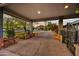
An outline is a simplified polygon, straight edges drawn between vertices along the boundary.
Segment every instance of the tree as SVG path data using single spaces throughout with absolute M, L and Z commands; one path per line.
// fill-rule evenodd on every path
M 40 24 L 37 28 L 40 30 L 44 30 L 45 28 L 45 26 L 41 25 Z
M 52 31 L 54 31 L 58 33 L 58 26 L 56 24 L 52 24 L 53 26 L 52 27 Z
M 54 22 L 53 24 L 50 22 L 49 21 L 47 27 L 46 25 L 47 30 L 51 30 L 57 32 L 58 32 L 58 24 L 57 26 Z
M 53 23 L 49 22 L 48 23 L 47 27 L 46 25 L 47 29 L 47 30 L 51 30 L 53 25 L 51 24 Z

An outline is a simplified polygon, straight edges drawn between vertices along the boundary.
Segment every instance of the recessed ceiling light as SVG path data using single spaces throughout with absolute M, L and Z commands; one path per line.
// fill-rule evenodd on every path
M 66 4 L 64 8 L 66 9 L 70 6 L 67 5 Z
M 40 14 L 40 11 L 37 11 L 37 14 Z

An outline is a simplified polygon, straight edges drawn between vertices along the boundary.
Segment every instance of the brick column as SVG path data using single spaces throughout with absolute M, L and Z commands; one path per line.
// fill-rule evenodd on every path
M 61 34 L 61 30 L 63 29 L 63 19 L 61 17 L 59 20 L 59 34 Z

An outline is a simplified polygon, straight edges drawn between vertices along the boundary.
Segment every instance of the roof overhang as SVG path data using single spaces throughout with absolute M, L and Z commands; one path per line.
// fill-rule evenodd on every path
M 39 16 L 40 18 L 36 18 L 36 19 L 30 18 L 30 17 L 27 17 L 28 15 L 27 14 L 26 15 L 24 14 L 25 15 L 21 14 L 21 13 L 28 12 L 29 14 L 30 12 L 28 12 L 30 10 L 26 11 L 26 9 L 24 8 L 23 11 L 21 10 L 21 13 L 17 11 L 20 11 L 20 9 L 19 8 L 23 8 L 22 6 L 23 4 L 20 5 L 20 4 L 19 5 L 22 7 L 19 7 L 19 8 L 17 7 L 18 6 L 18 3 L 17 4 L 8 4 L 9 5 L 3 6 L 4 9 L 4 13 L 10 14 L 8 14 L 25 20 L 25 21 L 35 21 L 36 22 L 36 21 L 47 21 L 47 20 L 56 20 L 62 18 L 62 19 L 77 18 L 79 17 L 79 13 L 76 14 L 76 13 L 73 13 L 73 12 L 70 13 L 69 14 L 59 15 L 59 16 L 50 16 L 50 17 L 43 17 L 42 19 L 41 16 Z M 71 9 L 69 9 L 69 11 L 67 12 L 74 11 L 72 9 L 74 9 L 74 8 L 78 8 L 79 7 L 79 4 L 69 4 L 72 5 L 72 8 Z M 28 4 L 27 3 L 23 5 L 26 7 Z M 49 10 L 50 12 L 54 12 L 54 11 L 51 11 Z M 29 6 L 29 8 L 32 6 Z M 40 8 L 42 8 L 41 5 Z M 60 10 L 56 11 L 57 12 Z M 29 5 L 31 5 L 30 3 Z M 73 8 L 73 6 L 75 7 Z M 18 8 L 17 10 L 16 8 Z M 43 4 L 44 7 L 44 4 Z M 48 4 L 49 7 L 49 4 Z M 9 6 L 10 6 L 10 9 Z M 13 7 L 16 7 L 16 8 Z M 53 14 L 50 14 L 53 15 Z M 25 11 L 23 12 L 23 11 Z M 53 3 L 52 3 L 53 4 Z M 38 4 L 37 4 L 38 5 Z M 12 5 L 12 6 L 11 5 Z M 47 5 L 46 5 L 47 6 Z M 52 5 L 51 5 L 52 6 Z M 8 6 L 8 7 L 7 7 Z M 33 6 L 34 7 L 34 6 Z M 37 7 L 38 8 L 38 7 Z M 47 7 L 46 8 L 47 8 Z M 14 9 L 13 8 L 14 8 Z M 32 11 L 31 11 L 32 12 Z M 60 12 L 59 12 L 60 13 Z M 57 14 L 57 13 L 56 13 Z M 32 16 L 32 15 L 31 15 Z M 36 17 L 36 16 L 35 17 Z

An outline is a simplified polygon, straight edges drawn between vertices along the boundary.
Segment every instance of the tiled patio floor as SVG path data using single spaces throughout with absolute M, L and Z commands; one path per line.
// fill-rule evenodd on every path
M 53 38 L 53 33 L 51 32 L 41 32 L 39 35 L 39 36 L 31 38 L 31 39 L 20 41 L 16 44 L 4 49 L 0 50 L 0 55 L 2 56 L 3 55 L 12 56 L 10 55 L 14 56 L 15 54 L 15 56 L 19 55 L 24 56 L 71 56 L 72 55 L 68 49 L 66 48 L 65 44 L 63 44 L 60 42 L 54 39 Z

